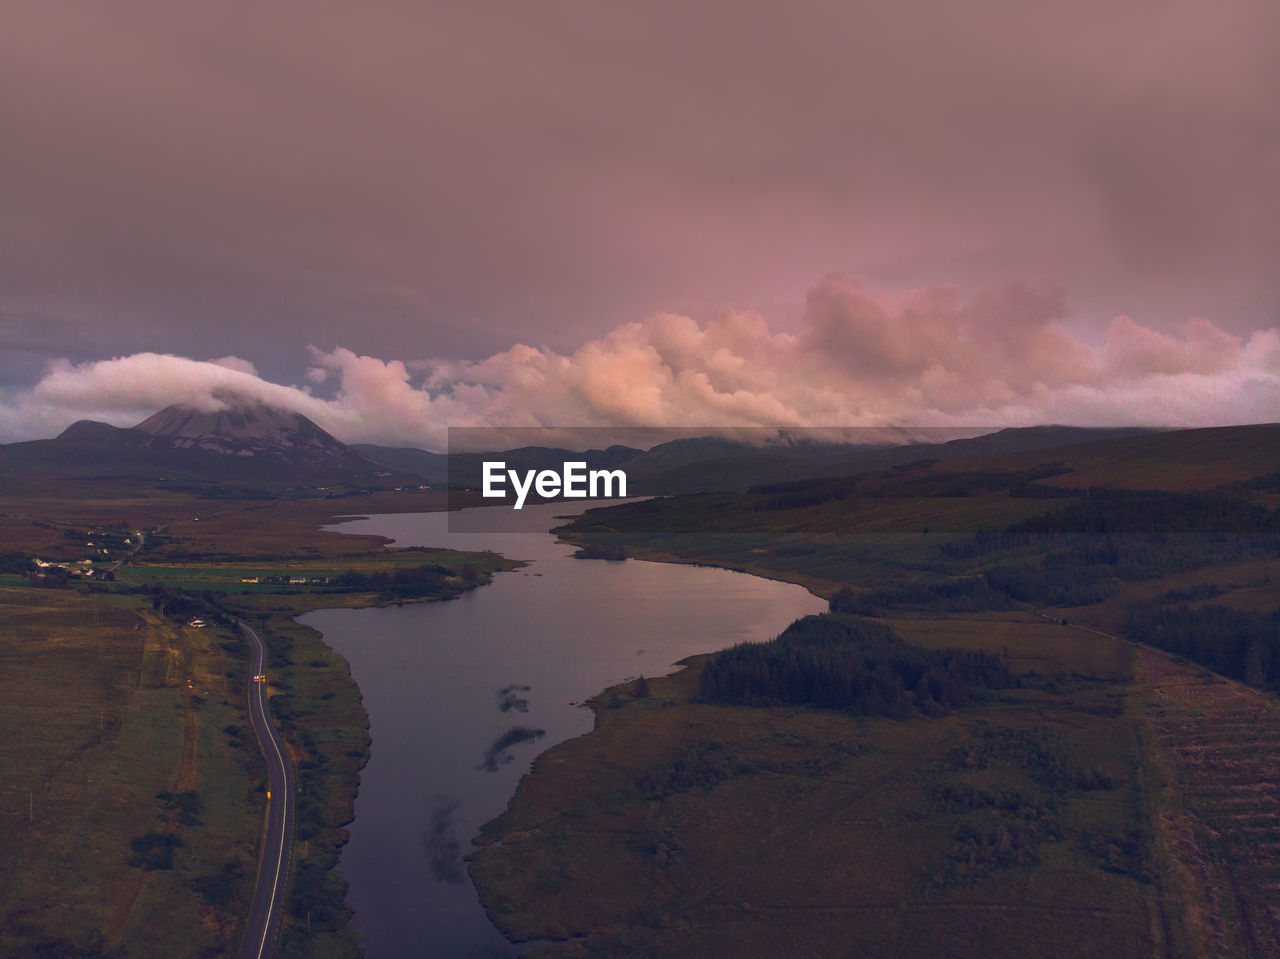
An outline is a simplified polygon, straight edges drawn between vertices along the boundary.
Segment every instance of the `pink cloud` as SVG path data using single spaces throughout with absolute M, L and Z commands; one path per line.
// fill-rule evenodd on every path
M 1180 338 L 1138 325 L 1127 316 L 1115 317 L 1107 332 L 1105 354 L 1107 365 L 1114 374 L 1130 376 L 1159 373 L 1166 374 L 1191 373 L 1211 375 L 1235 370 L 1239 364 L 1241 340 L 1203 319 L 1193 318 L 1182 324 Z
M 56 361 L 33 389 L 0 399 L 0 425 L 11 437 L 46 435 L 83 416 L 129 424 L 174 401 L 212 410 L 242 397 L 298 409 L 343 439 L 441 448 L 449 426 L 755 426 L 1022 425 L 1041 422 L 1093 424 L 1213 424 L 1280 419 L 1280 330 L 1258 330 L 1244 341 L 1203 319 L 1190 319 L 1168 333 L 1119 316 L 1096 347 L 1069 332 L 1061 293 L 1019 285 L 988 289 L 966 299 L 950 288 L 932 286 L 893 300 L 873 297 L 851 278 L 832 274 L 810 292 L 801 331 L 777 332 L 756 313 L 727 311 L 705 324 L 670 312 L 623 324 L 567 353 L 522 343 L 480 361 L 381 359 L 340 347 L 327 351 L 312 347 L 306 387 L 272 384 L 236 356 L 207 362 L 149 352 L 82 364 Z

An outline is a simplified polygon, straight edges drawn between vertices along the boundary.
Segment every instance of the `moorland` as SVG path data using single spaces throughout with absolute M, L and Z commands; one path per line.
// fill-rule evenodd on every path
M 268 644 L 267 678 L 271 709 L 298 774 L 297 827 L 285 917 L 277 956 L 358 956 L 337 862 L 368 747 L 367 717 L 346 663 L 294 617 L 315 608 L 442 600 L 490 581 L 494 571 L 515 566 L 495 554 L 388 548 L 383 538 L 326 532 L 319 527 L 345 514 L 442 509 L 444 495 L 416 490 L 233 499 L 127 481 L 47 479 L 8 486 L 0 497 L 0 659 L 5 690 L 0 709 L 6 728 L 21 731 L 0 745 L 0 808 L 6 828 L 0 832 L 0 955 L 8 957 L 189 957 L 236 954 L 255 881 L 265 803 L 265 768 L 244 709 L 250 653 L 236 622 L 251 622 Z
M 636 679 L 595 698 L 596 730 L 539 756 L 504 815 L 486 826 L 470 868 L 494 921 L 513 939 L 538 941 L 537 956 L 1268 956 L 1280 954 L 1280 794 L 1274 772 L 1280 749 L 1280 511 L 1280 427 L 1246 427 L 1152 434 L 967 460 L 914 462 L 866 474 L 757 485 L 745 492 L 676 496 L 592 511 L 559 531 L 587 552 L 719 565 L 804 584 L 830 600 L 831 613 L 796 624 L 776 640 L 692 658 L 673 677 Z
M 503 816 L 486 826 L 469 868 L 499 929 L 548 956 L 1033 955 L 1265 956 L 1280 953 L 1280 791 L 1277 786 L 1280 661 L 1280 427 L 1265 426 L 1113 436 L 1032 450 L 970 445 L 943 457 L 878 454 L 878 468 L 787 481 L 772 474 L 745 490 L 680 494 L 591 512 L 560 531 L 589 558 L 714 564 L 802 584 L 830 601 L 830 614 L 799 622 L 770 643 L 693 657 L 673 676 L 639 678 L 595 697 L 596 731 L 543 753 Z M 235 622 L 251 622 L 267 641 L 271 712 L 286 736 L 300 785 L 292 881 L 278 955 L 358 956 L 337 861 L 369 743 L 366 716 L 345 662 L 294 617 L 315 608 L 445 600 L 514 565 L 498 555 L 390 548 L 384 540 L 322 530 L 338 516 L 447 508 L 447 493 L 392 482 L 366 465 L 358 484 L 270 488 L 202 477 L 204 458 L 175 479 L 129 476 L 97 476 L 93 449 L 69 473 L 39 474 L 25 458 L 0 489 L 0 715 L 17 734 L 1 745 L 4 883 L 0 886 L 0 955 L 93 957 L 218 955 L 235 952 L 252 888 L 264 802 L 261 761 L 243 709 L 249 652 Z

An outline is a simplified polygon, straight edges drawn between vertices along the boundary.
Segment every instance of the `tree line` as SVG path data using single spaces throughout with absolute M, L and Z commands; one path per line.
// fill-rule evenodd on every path
M 368 574 L 353 570 L 349 570 L 334 579 L 330 585 L 334 591 L 349 592 L 377 591 L 385 597 L 401 599 L 432 597 L 450 594 L 456 590 L 446 581 L 457 574 L 450 568 L 436 563 L 391 571 L 381 570 Z M 469 583 L 475 582 L 478 577 L 474 567 L 467 565 L 461 571 L 462 578 Z
M 1062 510 L 1028 518 L 1007 528 L 1010 533 L 1056 534 L 1065 533 L 1111 534 L 1230 533 L 1280 533 L 1280 511 L 1273 511 L 1238 494 L 1222 491 L 1173 492 L 1169 491 L 1092 488 L 1084 491 L 1079 500 Z
M 857 592 L 847 587 L 840 588 L 830 599 L 829 605 L 831 612 L 877 617 L 894 610 L 950 612 L 967 612 L 1008 608 L 1014 605 L 1007 593 L 994 588 L 983 575 L 970 575 L 934 580 L 914 580 Z
M 1233 609 L 1217 604 L 1195 606 L 1152 603 L 1133 607 L 1129 612 L 1125 630 L 1127 638 L 1155 646 L 1184 657 L 1226 676 L 1256 687 L 1280 689 L 1280 608 L 1268 613 Z

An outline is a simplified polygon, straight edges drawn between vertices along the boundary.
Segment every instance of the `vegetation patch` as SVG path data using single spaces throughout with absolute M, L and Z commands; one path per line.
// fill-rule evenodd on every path
M 1127 637 L 1187 658 L 1221 674 L 1254 686 L 1273 689 L 1280 688 L 1280 606 L 1269 612 L 1235 609 L 1216 604 L 1204 604 L 1193 607 L 1183 603 L 1157 602 L 1131 607 L 1125 629 Z
M 486 826 L 469 868 L 494 921 L 512 938 L 545 940 L 531 954 L 542 957 L 633 956 L 926 955 L 946 941 L 951 956 L 1007 956 L 1079 954 L 1148 954 L 1155 949 L 1150 921 L 1157 889 L 1147 874 L 1150 840 L 1139 795 L 1129 777 L 1138 755 L 1128 715 L 1088 707 L 1097 680 L 1071 677 L 1071 669 L 1111 663 L 1120 644 L 1100 638 L 1082 651 L 1063 644 L 1059 690 L 1012 686 L 1005 696 L 935 717 L 889 718 L 831 709 L 710 704 L 700 696 L 701 678 L 716 656 L 696 657 L 681 674 L 648 680 L 650 696 L 637 699 L 626 685 L 596 697 L 596 732 L 554 747 L 539 758 L 504 815 Z M 1033 662 L 1050 627 L 1034 621 L 974 620 L 975 629 L 939 639 L 978 653 L 994 628 L 1013 662 Z M 886 640 L 876 623 L 860 623 L 857 643 Z M 840 623 L 851 617 L 825 616 L 819 622 Z
M 1014 680 L 1002 658 L 984 650 L 926 649 L 903 642 L 888 626 L 867 619 L 841 614 L 825 614 L 799 619 L 771 642 L 740 644 L 713 655 L 702 670 L 699 692 L 706 701 L 746 705 L 809 705 L 863 715 L 906 716 L 916 711 L 933 714 L 972 703 L 987 690 L 1011 686 Z

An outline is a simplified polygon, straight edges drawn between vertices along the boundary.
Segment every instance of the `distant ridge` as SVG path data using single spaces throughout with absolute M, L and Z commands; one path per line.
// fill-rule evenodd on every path
M 887 469 L 926 459 L 947 461 L 1030 451 L 1154 432 L 1141 427 L 1091 428 L 1053 425 L 1001 430 L 982 435 L 936 443 L 921 442 L 930 431 L 867 430 L 867 442 L 784 441 L 761 446 L 728 436 L 685 437 L 659 444 L 646 451 L 620 446 L 582 452 L 542 447 L 526 447 L 501 452 L 501 459 L 516 470 L 556 468 L 567 458 L 585 460 L 590 468 L 624 468 L 629 478 L 629 492 L 635 495 L 688 493 L 698 491 L 739 492 L 757 484 L 849 475 Z M 466 453 L 449 455 L 413 449 L 360 445 L 355 449 L 389 469 L 414 472 L 435 482 L 475 488 L 480 484 L 481 462 L 497 454 Z
M 567 459 L 585 460 L 591 468 L 626 468 L 631 495 L 666 495 L 690 492 L 738 492 L 763 484 L 856 475 L 935 462 L 941 465 L 983 460 L 1035 465 L 1049 450 L 1086 445 L 1112 457 L 1149 448 L 1162 464 L 1169 444 L 1186 448 L 1188 473 L 1199 473 L 1218 459 L 1236 460 L 1245 436 L 1271 439 L 1273 427 L 1244 427 L 1181 431 L 1141 428 L 1094 428 L 1059 426 L 1016 427 L 938 443 L 921 442 L 919 435 L 871 433 L 867 444 L 796 439 L 759 446 L 725 435 L 681 438 L 643 450 L 620 446 L 582 452 L 537 445 L 490 453 L 442 454 L 411 448 L 344 444 L 300 413 L 257 402 L 240 401 L 214 411 L 173 404 L 128 429 L 84 419 L 71 424 L 56 438 L 0 446 L 0 479 L 124 479 L 142 485 L 277 491 L 285 488 L 346 487 L 381 488 L 424 484 L 478 488 L 483 461 L 498 457 L 512 470 L 557 469 Z
M 386 469 L 398 472 L 413 473 L 433 484 L 442 485 L 448 483 L 449 467 L 449 458 L 447 454 L 431 452 L 411 447 L 390 447 L 371 444 L 352 444 L 351 448 Z

